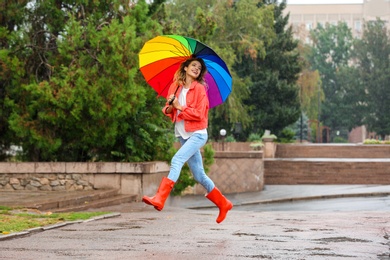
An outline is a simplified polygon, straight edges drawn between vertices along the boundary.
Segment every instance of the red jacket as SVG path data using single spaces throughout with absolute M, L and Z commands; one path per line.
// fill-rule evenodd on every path
M 169 106 L 168 101 L 162 110 L 164 114 L 171 118 L 172 122 L 184 120 L 184 124 L 186 132 L 193 132 L 197 130 L 206 129 L 208 126 L 208 120 L 209 102 L 207 94 L 204 86 L 195 80 L 191 85 L 189 90 L 186 96 L 186 105 L 177 117 L 177 109 L 173 108 L 172 113 L 169 114 L 165 113 L 166 109 Z M 170 87 L 168 93 L 168 97 L 172 94 L 174 94 L 178 86 L 174 83 Z M 183 86 L 180 86 L 176 93 L 176 97 L 177 99 Z

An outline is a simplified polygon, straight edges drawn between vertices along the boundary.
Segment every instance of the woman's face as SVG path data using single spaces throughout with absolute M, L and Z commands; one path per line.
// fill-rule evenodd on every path
M 197 79 L 201 73 L 202 67 L 201 63 L 198 61 L 194 60 L 186 67 L 183 69 L 186 71 L 186 75 L 194 79 Z

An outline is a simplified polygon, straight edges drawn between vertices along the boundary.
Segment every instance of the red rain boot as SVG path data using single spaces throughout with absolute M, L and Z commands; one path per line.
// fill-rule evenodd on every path
M 219 209 L 219 215 L 217 219 L 216 220 L 217 223 L 221 223 L 225 218 L 227 214 L 228 211 L 232 209 L 233 205 L 226 197 L 222 195 L 222 194 L 216 186 L 206 197 L 216 205 Z
M 153 205 L 156 210 L 160 211 L 163 209 L 165 202 L 169 195 L 175 183 L 171 180 L 166 177 L 163 177 L 158 190 L 155 196 L 151 197 L 143 196 L 142 201 L 146 203 L 146 204 Z

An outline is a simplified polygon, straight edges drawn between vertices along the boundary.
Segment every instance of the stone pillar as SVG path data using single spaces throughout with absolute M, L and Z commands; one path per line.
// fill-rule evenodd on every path
M 263 138 L 262 140 L 264 144 L 264 158 L 275 158 L 276 148 L 276 143 L 274 142 L 274 138 Z

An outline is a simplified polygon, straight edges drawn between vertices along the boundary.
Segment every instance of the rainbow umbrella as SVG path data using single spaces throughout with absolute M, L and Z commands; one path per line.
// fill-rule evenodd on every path
M 192 56 L 198 57 L 203 59 L 206 65 L 208 71 L 205 77 L 206 84 L 208 89 L 207 93 L 209 98 L 210 108 L 220 105 L 227 99 L 232 90 L 232 78 L 228 69 L 225 63 L 211 48 L 200 42 L 194 39 L 187 37 L 175 35 L 158 36 L 146 42 L 141 50 L 139 54 L 139 60 L 140 70 L 148 84 L 153 87 L 159 96 L 167 97 L 169 87 L 173 81 L 173 77 L 181 63 Z

